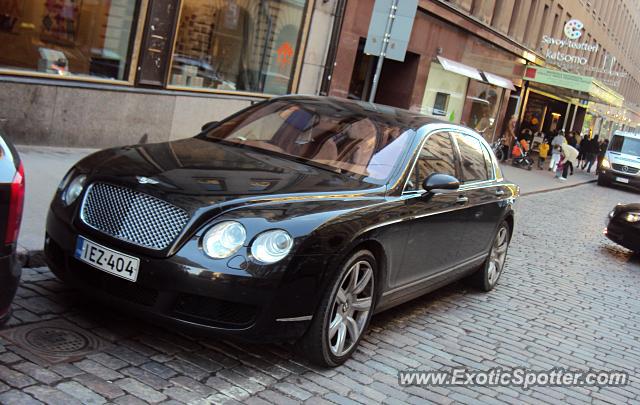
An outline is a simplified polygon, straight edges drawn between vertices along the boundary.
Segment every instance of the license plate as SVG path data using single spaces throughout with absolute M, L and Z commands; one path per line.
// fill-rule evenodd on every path
M 616 181 L 619 182 L 627 184 L 629 183 L 629 179 L 620 177 L 616 177 Z
M 138 258 L 123 254 L 88 240 L 82 237 L 78 237 L 74 256 L 78 259 L 98 269 L 133 282 L 137 280 L 139 265 L 139 260 Z

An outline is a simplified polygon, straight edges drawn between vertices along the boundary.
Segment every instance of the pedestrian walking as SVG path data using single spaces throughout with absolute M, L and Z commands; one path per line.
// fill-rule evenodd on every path
M 585 160 L 582 167 L 583 171 L 586 167 L 589 174 L 593 165 L 596 161 L 599 150 L 599 144 L 598 140 L 600 135 L 595 135 L 593 139 L 589 140 L 585 147 L 586 148 L 585 153 Z
M 505 129 L 503 136 L 503 146 L 502 144 L 503 152 L 503 157 L 502 162 L 505 162 L 510 156 L 512 146 L 516 139 L 515 130 L 517 120 L 516 115 L 512 115 Z
M 561 145 L 567 142 L 561 130 L 554 137 L 551 143 L 551 149 L 552 153 L 549 167 L 549 171 L 556 170 L 556 166 L 560 160 L 561 150 Z
M 567 180 L 568 175 L 574 175 L 574 168 L 577 164 L 577 157 L 579 153 L 577 149 L 568 144 L 561 145 L 562 154 L 564 157 L 564 164 L 563 166 L 562 177 Z
M 605 139 L 600 145 L 598 154 L 597 159 L 596 175 L 597 174 L 599 174 L 601 170 L 601 166 L 607 150 L 608 148 L 609 140 Z
M 555 178 L 560 180 L 562 181 L 566 181 L 567 179 L 562 175 L 566 164 L 566 159 L 564 155 L 561 151 L 559 155 L 558 161 L 555 167 Z
M 586 145 L 585 140 L 586 138 L 587 140 L 587 136 L 582 137 L 581 135 L 577 144 L 577 148 L 579 152 L 578 158 L 578 163 L 577 167 L 580 168 L 581 165 L 584 160 L 584 150 L 585 150 L 584 146 Z
M 546 159 L 547 158 L 550 146 L 546 139 L 545 139 L 539 147 L 538 164 L 538 169 L 542 170 Z

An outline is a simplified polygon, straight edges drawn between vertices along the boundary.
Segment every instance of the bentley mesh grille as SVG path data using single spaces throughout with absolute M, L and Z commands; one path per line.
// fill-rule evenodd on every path
M 189 217 L 185 211 L 163 200 L 126 188 L 104 183 L 94 183 L 89 188 L 81 208 L 81 219 L 88 225 L 106 234 L 118 239 L 141 246 L 157 250 L 165 249 L 175 240 L 188 221 Z

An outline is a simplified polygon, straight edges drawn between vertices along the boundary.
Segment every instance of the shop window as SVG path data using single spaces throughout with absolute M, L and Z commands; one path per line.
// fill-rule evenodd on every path
M 446 93 L 438 92 L 437 91 L 433 108 L 433 115 L 444 116 L 446 115 L 450 95 Z
M 497 116 L 502 98 L 503 90 L 495 86 L 479 82 L 471 79 L 466 99 L 465 111 L 469 114 L 467 118 L 463 120 L 470 127 L 474 129 L 490 142 L 493 138 Z
M 420 112 L 426 115 L 438 117 L 443 117 L 451 122 L 460 123 L 463 110 L 465 97 L 469 80 L 467 77 L 463 76 L 444 70 L 440 64 L 436 62 L 432 62 L 428 76 Z
M 274 94 L 286 94 L 290 91 L 307 0 L 183 0 L 176 44 L 173 55 L 170 83 L 175 86 L 234 91 L 241 91 Z
M 63 76 L 88 76 L 107 79 L 126 80 L 129 69 L 129 59 L 136 16 L 137 1 L 124 0 L 1 0 L 0 5 L 0 67 L 6 69 L 32 71 Z

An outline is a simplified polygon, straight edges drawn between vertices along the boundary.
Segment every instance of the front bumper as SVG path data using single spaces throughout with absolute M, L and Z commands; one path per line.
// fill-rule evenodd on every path
M 240 257 L 231 268 L 226 260 L 215 263 L 202 254 L 195 239 L 189 241 L 173 256 L 166 258 L 154 258 L 129 249 L 114 246 L 106 236 L 85 230 L 79 231 L 50 209 L 47 221 L 47 233 L 45 243 L 45 255 L 50 268 L 59 278 L 81 290 L 85 294 L 111 305 L 160 322 L 194 331 L 235 336 L 259 342 L 297 339 L 304 334 L 315 311 L 321 276 L 329 258 L 321 256 L 294 257 L 271 266 L 235 265 L 247 259 Z M 78 234 L 96 242 L 141 259 L 137 282 L 131 282 L 94 268 L 73 256 Z
M 610 220 L 605 231 L 605 235 L 614 242 L 620 245 L 636 252 L 640 252 L 640 227 L 634 224 L 631 224 L 623 220 L 615 218 Z
M 633 188 L 639 190 L 640 190 L 640 177 L 621 172 L 615 171 L 611 169 L 601 169 L 601 172 L 599 173 L 599 177 L 609 184 Z

